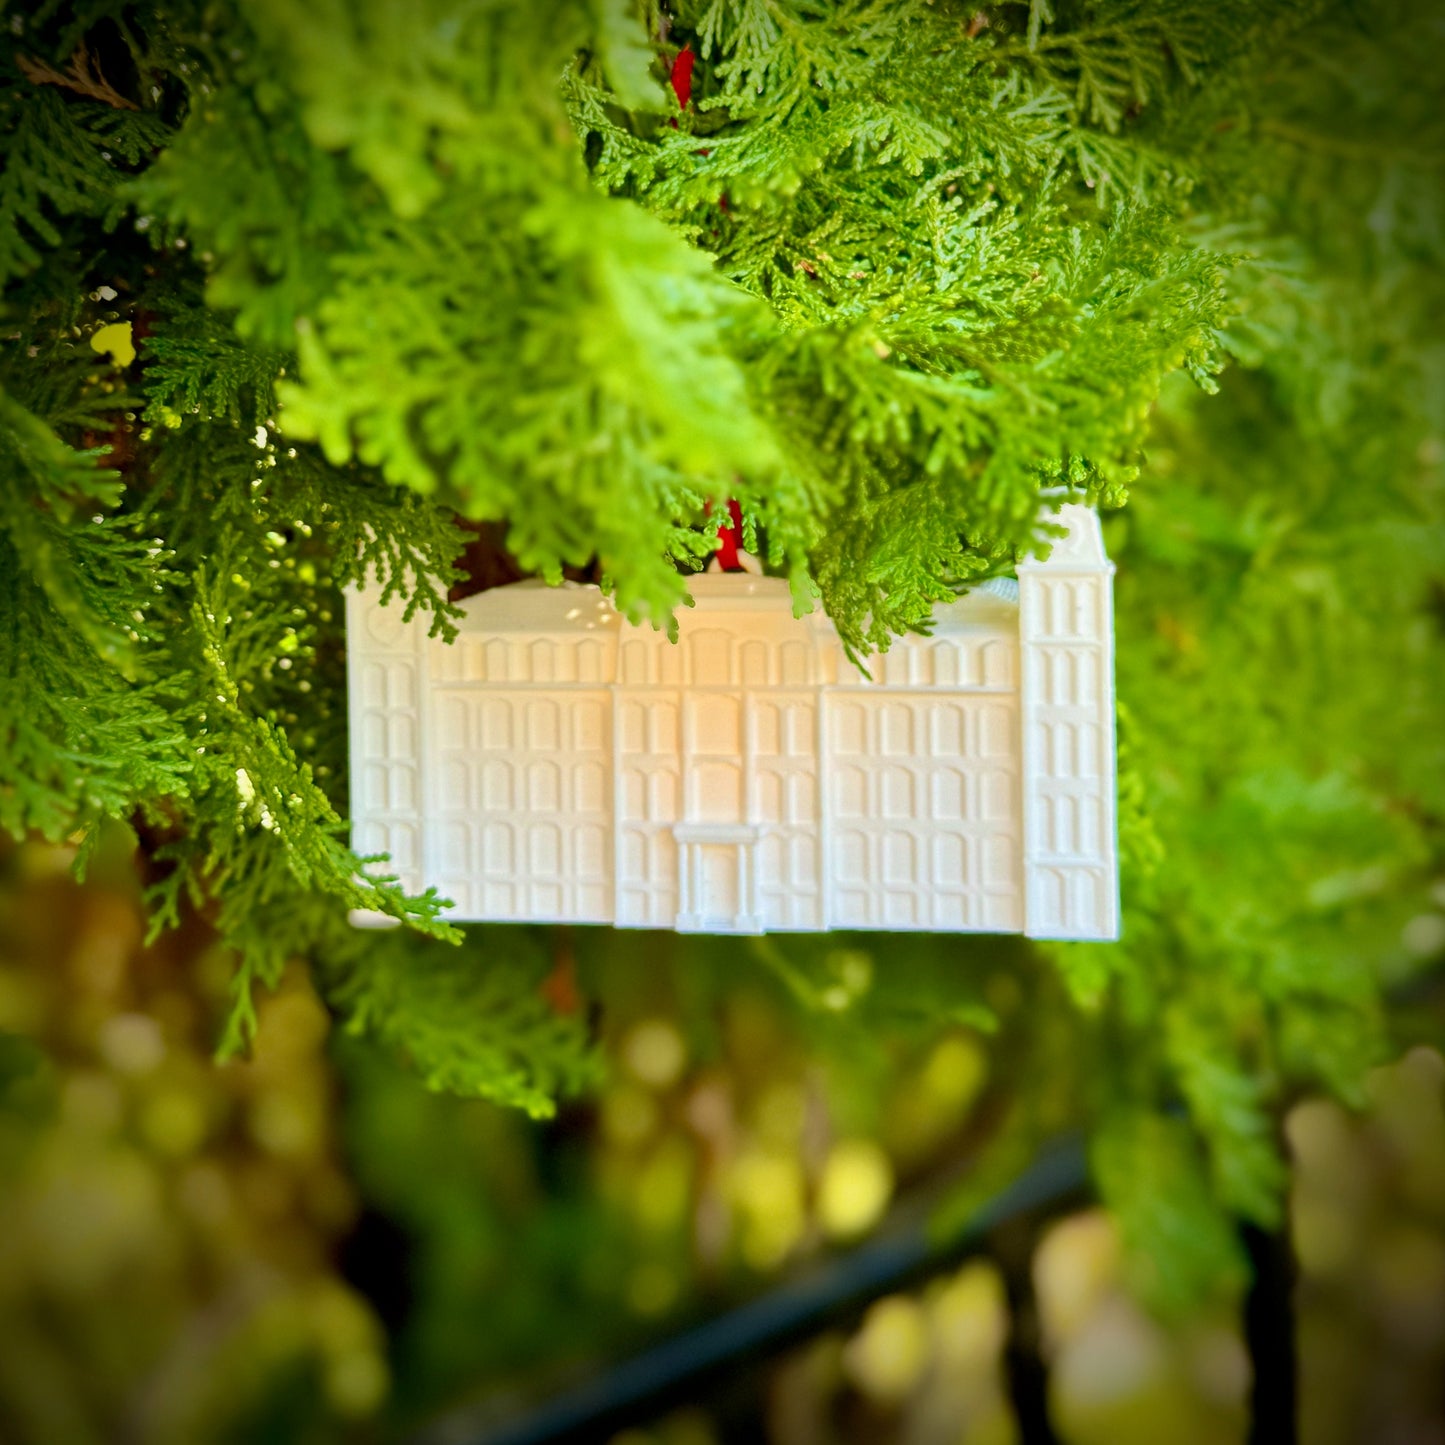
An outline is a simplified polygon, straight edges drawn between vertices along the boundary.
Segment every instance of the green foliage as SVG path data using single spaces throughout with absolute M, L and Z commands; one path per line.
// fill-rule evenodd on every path
M 1016 960 L 1032 1013 L 990 981 L 993 944 L 763 945 L 747 955 L 838 1048 L 919 1024 L 997 1028 L 1014 1098 L 981 1179 L 1065 1121 L 1097 1126 L 1096 1175 L 1172 1299 L 1233 1268 L 1227 1215 L 1270 1221 L 1280 1209 L 1279 1110 L 1302 1089 L 1353 1095 L 1389 1036 L 1386 989 L 1423 965 L 1397 941 L 1440 867 L 1445 747 L 1440 580 L 1445 357 L 1426 320 L 1442 311 L 1440 20 L 1405 0 L 1377 0 L 1363 25 L 1346 3 L 873 0 L 682 0 L 669 12 L 623 1 L 175 4 L 17 16 L 0 58 L 0 282 L 0 826 L 91 842 L 106 819 L 126 820 L 141 839 L 157 929 L 200 910 L 240 960 L 227 1048 L 253 1032 L 252 988 L 305 958 L 351 1026 L 410 1056 L 432 1084 L 542 1111 L 591 1077 L 585 1028 L 537 994 L 548 951 L 539 939 L 478 929 L 461 949 L 438 909 L 345 847 L 342 587 L 368 575 L 447 635 L 465 520 L 501 520 L 520 565 L 548 577 L 593 562 L 626 613 L 665 624 L 711 547 L 708 503 L 736 495 L 759 546 L 861 657 L 927 621 L 932 605 L 1048 543 L 1047 511 L 1064 495 L 1105 505 L 1118 572 L 1127 937 L 1115 948 L 1053 947 Z M 108 366 L 89 343 L 101 325 L 130 325 L 136 359 Z M 691 103 L 678 107 L 665 80 L 682 45 L 697 55 Z M 387 937 L 348 931 L 346 909 L 377 910 L 411 926 Z M 679 967 L 725 968 L 703 943 Z
M 53 89 L 33 89 L 15 69 L 12 56 L 4 69 L 0 121 L 6 164 L 0 176 L 0 281 L 7 284 L 38 266 L 45 250 L 63 242 L 62 222 L 73 215 L 93 214 L 102 208 L 113 192 L 116 175 L 102 152 L 102 137 L 75 112 Z
M 374 941 L 355 935 L 335 938 L 324 956 L 323 974 L 335 1003 L 348 1017 L 349 1031 L 374 1037 L 404 1051 L 430 1088 L 465 1095 L 482 1095 L 540 1118 L 552 1116 L 557 1097 L 574 1094 L 599 1078 L 597 1062 L 590 1052 L 583 1020 L 557 1012 L 543 993 L 543 983 L 553 965 L 542 930 L 499 929 L 492 932 L 484 949 L 476 936 L 463 945 L 461 959 L 442 947 L 419 948 L 402 934 Z
M 92 510 L 114 504 L 120 490 L 120 477 L 99 467 L 97 452 L 72 450 L 14 395 L 0 391 L 0 489 L 4 530 L 0 537 L 0 583 L 10 624 L 0 631 L 0 822 L 15 837 L 32 828 L 53 839 L 126 809 L 186 792 L 188 765 L 152 678 L 139 673 L 135 646 L 150 629 L 144 608 L 136 607 L 151 574 L 160 570 L 126 522 Z M 56 410 L 74 412 L 73 397 L 55 397 Z
M 1180 1309 L 1242 1274 L 1239 1246 L 1228 1223 L 1214 1206 L 1195 1143 L 1183 1121 L 1126 1107 L 1101 1119 L 1093 1141 L 1090 1163 L 1099 1186 L 1114 1206 L 1124 1245 L 1134 1266 L 1136 1287 L 1160 1307 Z

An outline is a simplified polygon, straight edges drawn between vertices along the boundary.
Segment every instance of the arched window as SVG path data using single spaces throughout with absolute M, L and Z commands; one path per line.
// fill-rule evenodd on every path
M 547 811 L 557 811 L 561 806 L 559 769 L 554 763 L 542 761 L 529 764 L 527 771 L 527 807 L 534 812 Z

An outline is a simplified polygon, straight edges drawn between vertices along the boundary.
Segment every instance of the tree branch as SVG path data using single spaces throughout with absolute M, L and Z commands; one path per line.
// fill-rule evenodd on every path
M 35 85 L 51 84 L 70 90 L 119 109 L 138 110 L 138 106 L 119 92 L 103 77 L 89 52 L 82 46 L 75 51 L 66 70 L 62 72 L 35 58 L 17 54 L 17 63 L 23 74 Z

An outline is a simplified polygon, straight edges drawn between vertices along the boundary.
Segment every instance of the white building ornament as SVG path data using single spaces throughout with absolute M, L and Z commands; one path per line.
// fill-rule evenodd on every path
M 360 853 L 385 853 L 409 890 L 436 886 L 455 921 L 562 921 L 715 933 L 848 929 L 1019 932 L 1038 938 L 1112 939 L 1118 936 L 1111 568 L 1092 510 L 1069 504 L 1059 514 L 1069 530 L 1046 561 L 1020 564 L 1017 582 L 990 582 L 936 612 L 933 636 L 900 638 L 860 676 L 821 611 L 797 620 L 784 579 L 711 571 L 690 580 L 695 607 L 679 612 L 680 640 L 624 622 L 595 587 L 521 582 L 469 598 L 455 643 L 427 639 L 425 618 L 402 622 L 402 603 L 382 607 L 376 588 L 347 594 L 353 844 Z

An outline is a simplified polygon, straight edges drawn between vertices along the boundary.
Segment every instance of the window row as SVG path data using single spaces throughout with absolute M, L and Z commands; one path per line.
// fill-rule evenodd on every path
M 1013 702 L 963 698 L 945 701 L 930 697 L 883 699 L 833 696 L 828 699 L 828 736 L 831 752 L 842 757 L 865 756 L 904 759 L 931 757 L 1006 758 L 1017 755 L 1017 714 Z
M 895 830 L 840 829 L 833 840 L 832 876 L 839 885 L 866 885 L 876 888 L 920 887 L 952 891 L 1017 888 L 1021 863 L 1017 840 L 1004 834 L 970 837 L 958 833 L 929 834 Z
M 875 819 L 890 821 L 1006 823 L 1016 814 L 1019 782 L 1016 774 L 1002 769 L 966 770 L 921 763 L 913 765 L 871 763 L 865 766 L 837 765 L 832 769 L 831 794 L 833 815 L 840 820 Z

